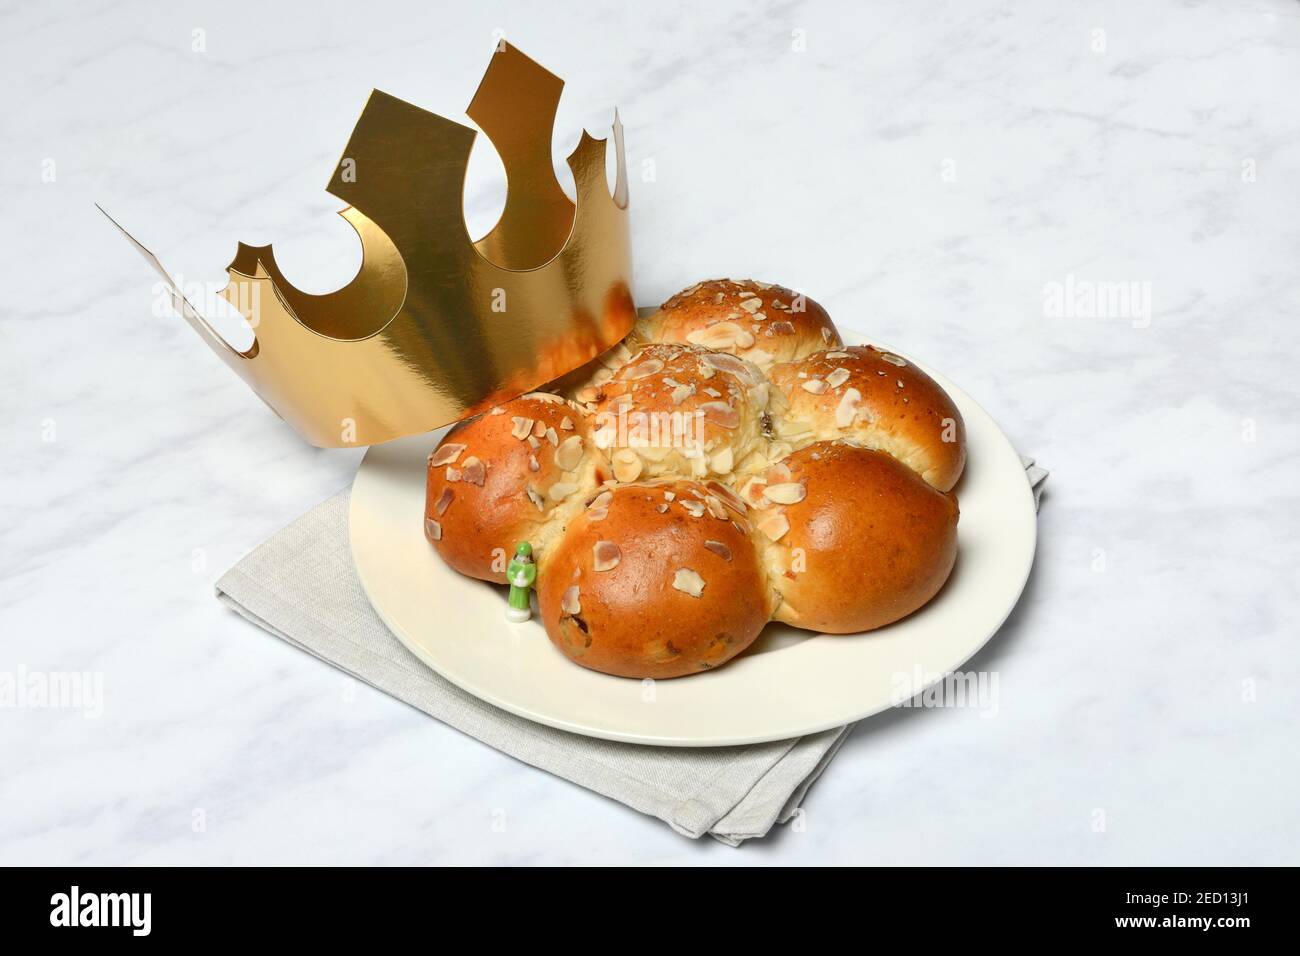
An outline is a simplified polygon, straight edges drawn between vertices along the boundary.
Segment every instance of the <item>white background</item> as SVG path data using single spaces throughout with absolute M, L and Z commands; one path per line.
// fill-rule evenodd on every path
M 0 323 L 0 672 L 89 670 L 104 675 L 103 716 L 58 709 L 0 708 L 0 863 L 462 862 L 1297 863 L 1297 760 L 1297 357 L 1300 244 L 1300 5 L 1281 2 L 708 4 L 611 5 L 371 3 L 331 4 L 33 3 L 0 13 L 4 292 Z M 957 381 L 996 417 L 1015 443 L 1053 471 L 1041 516 L 1038 564 L 1018 611 L 970 667 L 998 673 L 997 717 L 970 710 L 894 711 L 860 725 L 806 802 L 806 826 L 737 849 L 681 838 L 662 823 L 510 760 L 259 632 L 216 603 L 211 583 L 246 551 L 349 481 L 360 454 L 307 448 L 174 317 L 154 316 L 153 274 L 92 207 L 100 201 L 188 281 L 221 284 L 236 242 L 275 242 L 278 261 L 301 288 L 323 292 L 351 277 L 360 249 L 323 187 L 372 86 L 459 118 L 486 64 L 496 29 L 568 81 L 554 137 L 558 162 L 584 125 L 602 136 L 617 103 L 627 126 L 638 301 L 649 304 L 707 275 L 751 275 L 804 289 L 841 323 L 913 352 Z M 1064 280 L 1150 282 L 1152 320 L 1046 316 L 1044 288 Z M 499 163 L 480 139 L 466 196 L 470 222 L 481 232 L 501 205 Z

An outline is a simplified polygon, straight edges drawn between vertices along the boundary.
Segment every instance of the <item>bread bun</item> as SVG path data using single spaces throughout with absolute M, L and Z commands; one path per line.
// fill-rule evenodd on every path
M 603 489 L 583 512 L 573 517 L 561 539 L 538 562 L 538 599 L 542 622 L 555 646 L 578 664 L 608 674 L 637 678 L 673 678 L 719 666 L 749 646 L 771 616 L 768 590 L 743 506 L 727 489 L 679 479 L 660 483 L 619 484 Z
M 765 543 L 764 558 L 770 582 L 780 598 L 774 618 L 801 628 L 828 633 L 852 633 L 881 627 L 912 613 L 933 597 L 947 579 L 956 557 L 957 499 L 934 488 L 890 455 L 844 442 L 817 442 L 801 449 L 742 487 L 741 497 L 756 507 L 750 513 L 757 528 L 756 539 Z
M 698 283 L 669 298 L 657 312 L 638 321 L 631 336 L 636 341 L 648 343 L 684 343 L 726 351 L 746 359 L 765 371 L 774 363 L 793 360 L 822 349 L 839 347 L 842 343 L 838 332 L 824 309 L 818 303 L 787 288 L 753 280 L 716 279 Z
M 518 541 L 529 540 L 536 554 L 544 552 L 552 537 L 561 531 L 565 514 L 577 511 L 605 477 L 602 457 L 591 453 L 590 419 L 584 410 L 555 395 L 532 393 L 503 404 L 452 428 L 428 458 L 424 533 L 445 561 L 460 573 L 483 580 L 504 583 L 506 565 Z
M 949 491 L 956 485 L 965 464 L 965 429 L 959 410 L 944 390 L 919 368 L 899 356 L 864 345 L 817 352 L 800 360 L 774 366 L 769 373 L 770 382 L 783 393 L 788 407 L 776 426 L 777 435 L 796 448 L 815 441 L 848 439 L 869 448 L 885 451 L 918 473 L 939 491 Z
M 538 563 L 537 595 L 542 623 L 556 648 L 587 668 L 628 678 L 672 678 L 720 666 L 751 645 L 769 618 L 823 633 L 854 633 L 884 626 L 915 611 L 941 589 L 955 563 L 958 510 L 953 491 L 966 461 L 964 424 L 954 402 L 929 376 L 901 357 L 870 347 L 845 347 L 823 309 L 787 289 L 751 281 L 711 280 L 684 290 L 638 324 L 626 340 L 548 387 L 557 393 L 527 394 L 453 428 L 429 458 L 424 532 L 441 557 L 459 573 L 501 584 L 516 543 L 530 541 Z
M 635 354 L 598 388 L 592 419 L 594 444 L 608 456 L 613 477 L 623 482 L 668 475 L 701 477 L 729 475 L 741 468 L 750 456 L 762 452 L 771 428 L 771 386 L 756 366 L 728 353 L 678 344 L 647 345 Z

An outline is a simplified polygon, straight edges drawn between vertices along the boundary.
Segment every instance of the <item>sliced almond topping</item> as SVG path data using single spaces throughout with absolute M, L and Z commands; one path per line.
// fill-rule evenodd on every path
M 774 542 L 779 540 L 789 531 L 789 522 L 783 513 L 774 512 L 765 516 L 758 523 L 758 527 L 769 540 Z
M 627 362 L 631 358 L 633 354 L 631 350 L 625 342 L 621 342 L 614 348 L 605 353 L 600 359 L 603 365 L 611 369 L 618 369 Z
M 701 360 L 704 364 L 712 368 L 742 377 L 748 380 L 750 376 L 750 370 L 745 361 L 731 354 L 722 352 L 704 353 Z
M 550 499 L 557 502 L 563 500 L 578 490 L 579 486 L 575 483 L 561 482 L 556 482 L 549 487 L 547 494 Z
M 736 345 L 739 337 L 743 335 L 748 336 L 752 345 L 752 335 L 733 322 L 725 321 L 716 323 L 704 329 L 698 329 L 688 334 L 686 338 L 689 343 L 715 349 L 724 349 Z
M 539 439 L 545 436 L 547 426 L 545 422 L 539 419 L 535 421 L 532 430 L 532 435 Z
M 552 393 L 551 392 L 531 392 L 522 396 L 522 398 L 540 401 L 552 404 L 563 404 L 565 400 L 562 396 Z
M 454 491 L 450 488 L 445 488 L 435 506 L 435 512 L 439 517 L 442 516 L 454 498 Z
M 606 540 L 598 540 L 593 547 L 593 570 L 597 572 L 603 572 L 611 570 L 619 564 L 621 559 L 621 550 L 616 543 Z
M 580 596 L 579 587 L 576 585 L 572 585 L 563 592 L 561 603 L 561 609 L 565 614 L 576 615 L 581 612 Z
M 714 517 L 720 520 L 728 520 L 728 512 L 719 499 L 716 496 L 710 495 L 705 498 L 706 506 L 710 514 Z
M 533 487 L 529 486 L 526 491 L 528 498 L 536 507 L 539 512 L 544 510 L 544 499 Z
M 534 424 L 534 419 L 518 416 L 512 416 L 512 436 L 519 440 L 524 440 L 531 434 Z
M 752 314 L 762 307 L 762 302 L 760 298 L 754 297 L 742 301 L 738 303 L 738 307 Z
M 428 463 L 430 467 L 439 467 L 455 463 L 467 445 L 454 443 L 448 443 L 439 446 L 430 456 Z
M 461 480 L 462 474 L 460 470 L 450 465 L 446 467 L 445 476 L 447 482 L 456 482 Z
M 540 465 L 535 454 L 530 454 L 528 458 L 528 467 L 531 472 L 536 472 L 540 470 Z
M 536 436 L 530 434 L 527 438 L 527 442 L 531 448 L 535 450 L 539 448 L 541 443 Z
M 841 368 L 837 368 L 825 377 L 827 384 L 834 388 L 843 384 L 849 378 L 850 373 L 847 369 Z
M 695 389 L 694 385 L 680 384 L 673 388 L 671 398 L 674 405 L 678 405 L 687 398 L 694 394 Z
M 659 514 L 667 513 L 669 506 L 665 503 L 661 503 L 656 506 L 656 510 Z
M 847 352 L 839 350 L 826 352 L 825 357 L 829 359 L 847 359 L 852 358 L 851 354 Z
M 563 430 L 574 430 L 574 425 L 572 421 L 568 416 L 564 416 L 560 423 L 560 428 Z
M 741 490 L 741 497 L 752 505 L 761 507 L 767 504 L 762 494 L 767 483 L 762 477 L 754 476 L 747 480 Z
M 504 414 L 504 409 L 499 406 L 495 406 L 491 409 L 489 414 L 494 416 Z
M 787 464 L 783 463 L 778 463 L 769 468 L 765 476 L 765 480 L 773 484 L 789 481 L 791 480 L 792 474 Z
M 735 346 L 743 350 L 751 348 L 755 343 L 754 335 L 749 331 L 742 329 L 737 333 L 735 340 Z
M 705 586 L 704 580 L 696 571 L 686 568 L 680 568 L 675 571 L 672 587 L 695 598 L 700 597 Z
M 744 503 L 733 490 L 717 481 L 708 481 L 706 487 L 727 506 L 738 514 L 743 516 L 747 510 Z
M 795 329 L 792 323 L 788 321 L 782 320 L 770 324 L 767 328 L 767 334 L 772 335 L 791 335 L 795 334 Z
M 803 390 L 816 395 L 823 394 L 827 389 L 827 382 L 820 379 L 810 379 L 800 383 Z
M 583 438 L 579 435 L 573 435 L 566 438 L 555 451 L 555 462 L 563 471 L 571 471 L 577 468 L 582 459 L 583 445 Z
M 823 339 L 825 343 L 830 344 L 834 338 L 833 334 L 829 328 L 823 326 L 820 331 Z
M 429 538 L 434 541 L 440 541 L 442 537 L 442 528 L 440 523 L 436 520 L 432 518 L 426 518 L 426 533 Z
M 882 360 L 898 367 L 905 367 L 907 364 L 906 360 L 895 354 L 883 351 L 878 354 Z
M 705 506 L 703 502 L 683 499 L 680 503 L 685 510 L 693 517 L 699 518 L 704 514 Z
M 740 422 L 738 410 L 732 407 L 729 403 L 721 401 L 710 401 L 699 406 L 700 411 L 702 411 L 707 422 L 711 422 L 725 428 L 734 429 L 738 427 Z
M 674 500 L 676 496 L 675 492 L 668 490 L 664 490 L 664 497 L 666 501 L 670 502 Z
M 729 446 L 724 448 L 713 456 L 710 461 L 710 467 L 713 472 L 719 474 L 727 474 L 732 471 L 734 455 L 732 450 Z
M 804 499 L 806 491 L 802 483 L 796 482 L 788 482 L 767 486 L 764 490 L 765 497 L 773 503 L 787 505 L 795 504 Z
M 650 357 L 634 366 L 626 367 L 621 376 L 624 380 L 633 381 L 643 379 L 662 371 L 664 367 L 664 361 L 656 357 Z
M 636 480 L 642 472 L 644 466 L 640 457 L 634 450 L 624 448 L 616 451 L 612 457 L 612 468 L 615 478 L 621 482 L 631 482 Z
M 732 553 L 725 543 L 711 540 L 706 540 L 704 545 L 706 549 L 716 554 L 724 560 L 729 562 L 732 561 Z
M 862 396 L 856 388 L 847 388 L 835 412 L 835 419 L 837 427 L 842 429 L 851 426 L 858 412 L 858 404 Z
M 553 447 L 558 446 L 559 443 L 558 434 L 554 427 L 547 427 L 545 434 L 546 439 Z
M 601 492 L 586 506 L 590 509 L 606 509 L 614 497 L 612 491 L 606 490 Z
M 486 470 L 486 465 L 476 457 L 470 456 L 465 459 L 462 471 L 463 480 L 468 483 L 479 486 L 483 486 Z

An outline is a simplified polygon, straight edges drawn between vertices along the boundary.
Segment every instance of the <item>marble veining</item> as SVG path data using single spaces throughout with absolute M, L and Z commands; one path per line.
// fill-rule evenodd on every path
M 0 324 L 0 675 L 89 673 L 102 679 L 101 714 L 12 695 L 0 704 L 0 863 L 723 863 L 1297 863 L 1296 761 L 1300 405 L 1293 375 L 1300 315 L 1300 225 L 1293 202 L 1300 175 L 1300 6 L 1287 2 L 890 3 L 500 4 L 440 13 L 430 4 L 89 3 L 9 6 L 0 15 L 4 302 Z M 705 275 L 752 275 L 800 287 L 824 303 L 838 322 L 916 354 L 961 383 L 1052 476 L 1043 506 L 1037 567 L 1018 610 L 970 668 L 998 673 L 996 717 L 970 709 L 899 709 L 860 725 L 808 798 L 802 823 L 738 850 L 678 836 L 661 823 L 506 758 L 258 632 L 215 602 L 211 583 L 245 551 L 350 480 L 360 453 L 315 450 L 298 441 L 176 318 L 154 314 L 153 276 L 93 208 L 100 201 L 189 282 L 219 288 L 236 241 L 275 242 L 280 265 L 301 288 L 324 292 L 353 274 L 360 250 L 323 187 L 369 90 L 375 86 L 447 115 L 462 115 L 497 31 L 568 80 L 554 138 L 558 163 L 585 125 L 599 135 L 617 103 L 627 128 L 638 300 L 650 304 Z M 480 141 L 467 187 L 467 218 L 481 232 L 503 203 L 498 161 Z

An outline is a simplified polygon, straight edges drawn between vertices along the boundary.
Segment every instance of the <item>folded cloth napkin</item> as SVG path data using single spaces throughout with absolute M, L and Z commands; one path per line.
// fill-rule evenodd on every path
M 348 528 L 349 492 L 344 491 L 324 502 L 253 550 L 216 583 L 217 597 L 257 626 L 392 696 L 509 755 L 665 821 L 677 832 L 696 839 L 706 833 L 731 846 L 764 835 L 776 824 L 791 820 L 809 788 L 824 770 L 848 734 L 848 726 L 779 742 L 723 748 L 664 748 L 600 740 L 557 730 L 502 711 L 472 696 L 427 668 L 392 635 L 371 607 L 358 580 L 350 554 Z M 1047 473 L 1024 458 L 1036 502 Z

